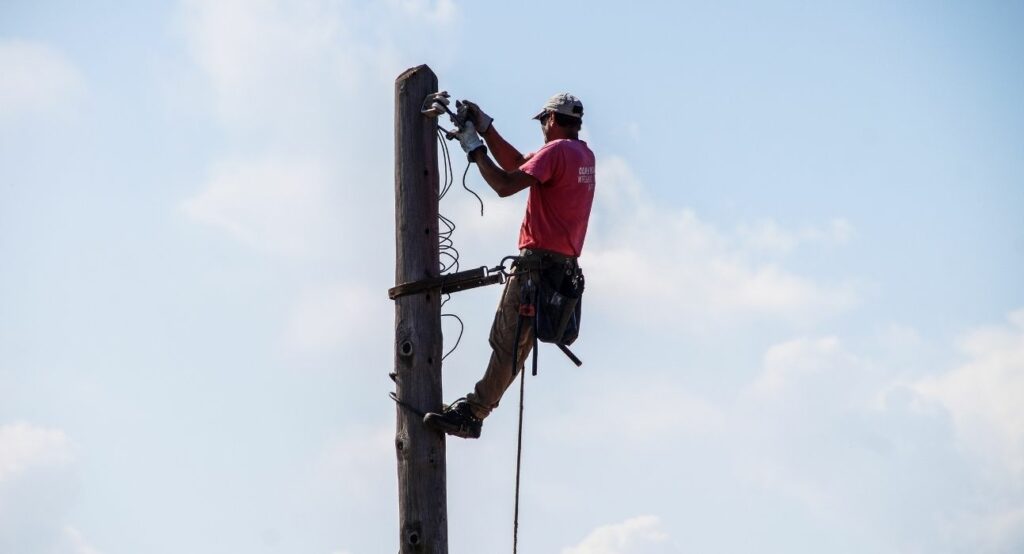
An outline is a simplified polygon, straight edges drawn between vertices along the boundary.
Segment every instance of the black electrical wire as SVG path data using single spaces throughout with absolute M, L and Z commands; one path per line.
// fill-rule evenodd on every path
M 454 175 L 452 175 L 452 165 L 450 153 L 445 138 L 444 130 L 438 125 L 437 133 L 443 160 L 442 166 L 444 171 L 444 182 L 439 194 L 439 199 L 444 198 L 454 181 Z
M 438 239 L 439 245 L 439 252 L 441 268 L 440 271 L 443 274 L 449 272 L 455 272 L 459 271 L 459 252 L 454 246 L 452 236 L 455 230 L 454 222 L 440 214 L 438 215 L 439 227 Z
M 480 204 L 480 210 L 481 218 L 484 214 L 484 205 L 482 200 L 478 194 L 468 187 L 466 183 L 466 179 L 468 172 L 471 163 L 467 162 L 467 165 L 463 175 L 462 182 L 463 188 L 475 196 Z
M 447 313 L 442 313 L 441 317 L 452 317 L 459 323 L 460 327 L 459 333 L 455 343 L 449 351 L 442 356 L 442 361 L 448 357 L 458 346 L 461 340 L 464 330 L 464 323 L 458 315 Z M 449 292 L 445 297 L 440 306 L 442 309 L 451 298 L 451 294 Z
M 456 228 L 455 222 L 438 212 L 438 237 L 440 273 L 459 272 L 459 259 L 460 255 L 454 244 L 453 236 Z M 443 179 L 439 189 L 438 200 L 443 199 L 451 189 L 455 179 L 452 164 L 452 160 L 443 129 L 438 125 L 437 135 L 440 148 Z M 449 351 L 442 356 L 442 361 L 455 351 L 461 340 L 465 328 L 464 323 L 458 315 L 450 313 L 442 313 L 440 317 L 450 317 L 455 319 L 460 325 L 459 333 L 454 344 Z M 463 174 L 462 183 L 463 188 L 475 196 L 480 204 L 482 217 L 484 213 L 483 199 L 467 186 L 466 178 L 468 174 L 469 162 Z M 441 309 L 450 300 L 451 296 L 447 294 L 441 304 Z
M 439 243 L 440 273 L 455 272 L 459 271 L 459 251 L 454 247 L 453 236 L 456 227 L 453 221 L 439 213 L 438 215 L 439 227 L 438 237 Z M 443 199 L 450 189 L 454 181 L 451 158 L 444 134 L 439 128 L 437 132 L 442 157 L 443 183 L 440 188 L 438 199 Z

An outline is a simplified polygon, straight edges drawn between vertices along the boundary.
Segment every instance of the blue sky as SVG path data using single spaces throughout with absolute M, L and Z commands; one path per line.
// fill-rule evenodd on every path
M 566 554 L 1019 552 L 1024 546 L 1024 139 L 1024 44 L 1020 3 L 746 3 L 626 5 L 598 2 L 491 4 L 441 0 L 259 2 L 5 3 L 0 14 L 0 553 L 289 552 L 356 554 L 396 551 L 397 519 L 391 381 L 393 309 L 384 292 L 393 284 L 393 79 L 406 68 L 427 62 L 454 96 L 478 101 L 505 137 L 526 152 L 541 144 L 532 115 L 550 94 L 569 89 L 586 103 L 585 138 L 598 156 L 597 201 L 583 259 L 589 283 L 579 369 L 544 349 L 541 376 L 529 380 L 521 538 L 522 550 Z M 481 441 L 448 441 L 450 551 L 495 552 L 510 549 L 516 413 L 511 396 L 486 422 Z M 492 263 L 513 251 L 525 198 L 498 199 L 471 169 L 469 184 L 485 196 L 486 216 L 461 188 L 444 199 L 465 267 Z M 451 400 L 469 390 L 486 364 L 488 328 L 498 289 L 461 292 L 448 305 L 467 322 L 462 343 L 445 364 L 445 396 Z

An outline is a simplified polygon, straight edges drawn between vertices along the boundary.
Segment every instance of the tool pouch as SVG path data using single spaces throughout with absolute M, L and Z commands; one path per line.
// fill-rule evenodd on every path
M 545 264 L 540 271 L 540 277 L 537 289 L 536 308 L 537 312 L 536 335 L 540 341 L 568 346 L 575 341 L 579 333 L 581 318 L 582 296 L 585 286 L 583 271 L 573 262 Z

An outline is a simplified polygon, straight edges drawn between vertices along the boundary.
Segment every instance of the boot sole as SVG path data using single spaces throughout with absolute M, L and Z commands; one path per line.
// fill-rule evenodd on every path
M 443 432 L 449 435 L 455 436 L 460 438 L 473 439 L 479 438 L 480 434 L 480 430 L 473 431 L 464 429 L 460 426 L 456 426 L 449 424 L 438 414 L 429 413 L 424 417 L 423 422 L 427 427 Z

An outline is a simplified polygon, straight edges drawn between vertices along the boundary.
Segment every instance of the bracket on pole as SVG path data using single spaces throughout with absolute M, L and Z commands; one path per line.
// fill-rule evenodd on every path
M 388 290 L 389 299 L 393 300 L 403 296 L 414 294 L 437 288 L 441 289 L 441 294 L 461 291 L 504 282 L 505 276 L 502 272 L 489 270 L 485 265 L 474 269 L 401 284 Z

